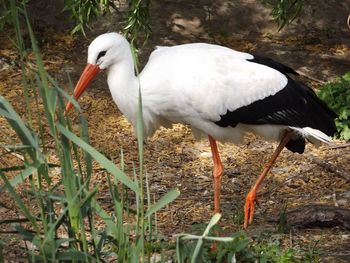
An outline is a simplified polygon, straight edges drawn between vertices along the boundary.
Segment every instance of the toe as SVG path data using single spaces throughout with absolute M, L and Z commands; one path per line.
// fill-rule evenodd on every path
M 256 197 L 256 191 L 253 190 L 249 192 L 246 197 L 246 200 L 244 208 L 244 228 L 248 228 L 248 224 L 252 224 L 254 211 L 254 205 Z

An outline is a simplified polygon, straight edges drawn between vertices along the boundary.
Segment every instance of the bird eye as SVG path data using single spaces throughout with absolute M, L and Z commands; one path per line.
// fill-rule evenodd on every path
M 103 57 L 106 53 L 106 51 L 101 51 L 98 55 L 96 61 L 96 63 L 99 59 L 99 58 Z

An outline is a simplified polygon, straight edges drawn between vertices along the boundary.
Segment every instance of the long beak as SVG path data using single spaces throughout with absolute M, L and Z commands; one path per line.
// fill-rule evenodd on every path
M 79 80 L 74 90 L 74 96 L 77 101 L 78 99 L 87 87 L 89 84 L 100 71 L 99 65 L 87 64 L 84 70 L 81 75 Z M 66 112 L 68 112 L 73 106 L 74 105 L 70 102 L 68 102 L 66 106 Z

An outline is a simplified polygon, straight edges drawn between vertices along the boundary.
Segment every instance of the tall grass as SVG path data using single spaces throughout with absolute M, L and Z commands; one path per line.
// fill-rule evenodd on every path
M 28 223 L 22 225 L 23 219 L 15 221 L 19 239 L 30 243 L 25 252 L 31 262 L 53 262 L 60 261 L 83 262 L 103 262 L 112 257 L 119 262 L 149 262 L 152 251 L 146 251 L 147 243 L 157 242 L 153 228 L 155 224 L 154 215 L 178 196 L 179 192 L 176 188 L 170 191 L 153 204 L 151 199 L 147 179 L 144 175 L 143 166 L 143 128 L 141 90 L 140 92 L 137 121 L 138 157 L 138 165 L 132 176 L 125 175 L 123 159 L 120 168 L 90 145 L 87 123 L 83 116 L 79 114 L 80 122 L 80 137 L 72 133 L 70 121 L 64 111 L 64 100 L 70 100 L 78 112 L 81 113 L 79 106 L 75 100 L 69 96 L 45 70 L 43 61 L 32 30 L 24 4 L 20 8 L 11 0 L 11 14 L 16 35 L 15 43 L 21 60 L 22 83 L 26 107 L 27 121 L 23 120 L 4 97 L 0 96 L 0 115 L 4 117 L 17 135 L 21 145 L 7 145 L 5 146 L 23 156 L 23 166 L 1 168 L 0 175 L 3 182 L 1 191 L 7 190 Z M 93 159 L 106 170 L 113 211 L 106 211 L 97 200 L 99 185 L 91 184 L 93 173 Z M 26 47 L 20 30 L 19 11 L 26 19 L 26 25 L 30 38 L 30 48 Z M 123 188 L 129 188 L 136 201 L 136 211 L 129 210 Z M 194 258 L 198 258 L 205 238 L 209 235 L 206 231 L 205 236 L 199 238 L 200 241 L 194 254 Z M 52 149 L 59 162 L 54 164 L 47 162 Z M 53 170 L 58 168 L 60 172 L 58 181 L 52 180 Z M 26 192 L 18 193 L 15 187 L 22 183 Z M 95 229 L 96 220 L 102 220 L 104 224 L 101 229 Z M 28 63 L 28 53 L 34 54 L 34 62 Z M 184 234 L 177 240 L 196 238 Z M 181 263 L 182 250 L 178 246 L 177 253 Z M 18 171 L 18 174 L 9 176 L 6 171 Z M 133 223 L 125 224 L 125 218 L 131 218 Z M 210 224 L 210 229 L 219 219 L 215 217 L 215 222 Z M 40 105 L 44 106 L 44 111 L 40 112 Z M 0 249 L 0 258 L 4 256 Z
M 140 89 L 137 119 L 138 161 L 135 165 L 133 174 L 127 175 L 124 171 L 123 151 L 122 150 L 120 168 L 90 145 L 87 124 L 76 101 L 68 95 L 48 73 L 45 69 L 43 61 L 25 9 L 25 5 L 11 0 L 11 11 L 16 39 L 15 43 L 21 60 L 21 78 L 26 109 L 26 121 L 23 120 L 4 97 L 0 96 L 0 116 L 4 117 L 17 135 L 20 144 L 1 146 L 22 156 L 23 161 L 21 165 L 0 168 L 0 177 L 2 181 L 0 188 L 0 194 L 7 190 L 22 215 L 18 220 L 10 219 L 15 225 L 18 240 L 25 241 L 26 247 L 24 252 L 29 262 L 108 262 L 113 260 L 119 262 L 151 262 L 152 253 L 160 247 L 172 251 L 171 256 L 162 256 L 160 261 L 165 262 L 166 258 L 172 257 L 177 262 L 228 262 L 235 262 L 236 258 L 240 258 L 247 262 L 254 262 L 262 257 L 248 249 L 249 239 L 242 233 L 236 233 L 229 237 L 216 237 L 211 235 L 211 231 L 221 218 L 220 214 L 215 214 L 201 235 L 183 234 L 177 235 L 176 244 L 162 244 L 157 235 L 155 216 L 157 212 L 175 199 L 180 194 L 177 189 L 171 190 L 156 202 L 152 203 L 147 175 L 144 172 L 142 102 Z M 98 200 L 99 185 L 93 184 L 93 161 L 99 164 L 106 172 L 112 210 L 107 211 Z M 79 136 L 72 132 L 70 120 L 64 111 L 64 100 L 71 101 L 79 115 Z M 20 31 L 19 12 L 24 17 L 30 40 L 30 47 L 26 46 Z M 6 260 L 3 250 L 6 242 L 0 240 L 0 262 Z M 136 201 L 136 210 L 130 209 L 128 199 L 131 194 Z M 212 254 L 210 246 L 215 241 L 218 250 Z M 51 156 L 55 157 L 56 163 L 49 162 Z M 29 61 L 29 57 L 34 57 L 34 61 Z M 17 191 L 20 184 L 22 192 Z M 128 197 L 124 194 L 128 188 Z M 39 110 L 43 105 L 44 111 Z
M 29 241 L 32 245 L 26 252 L 31 261 L 51 262 L 68 260 L 74 262 L 101 262 L 111 255 L 120 262 L 133 262 L 146 261 L 145 242 L 152 240 L 153 215 L 160 209 L 176 198 L 180 193 L 175 189 L 170 191 L 154 204 L 148 199 L 148 207 L 144 203 L 143 143 L 142 132 L 143 128 L 141 98 L 139 107 L 137 132 L 139 157 L 139 165 L 131 177 L 90 145 L 86 120 L 80 114 L 80 137 L 72 133 L 70 119 L 64 114 L 64 99 L 71 100 L 79 113 L 79 106 L 56 82 L 46 71 L 24 5 L 20 9 L 11 0 L 11 13 L 16 34 L 16 45 L 21 58 L 22 86 L 24 90 L 27 112 L 27 122 L 23 121 L 10 104 L 4 97 L 0 97 L 0 115 L 6 118 L 9 124 L 16 133 L 22 145 L 6 146 L 22 154 L 24 162 L 18 174 L 9 178 L 5 171 L 16 170 L 9 167 L 0 171 L 0 176 L 3 182 L 1 191 L 7 190 L 28 222 L 24 227 L 17 222 L 16 228 L 19 234 L 19 239 Z M 99 186 L 91 184 L 93 159 L 106 170 L 114 212 L 106 211 L 97 200 Z M 26 25 L 29 33 L 31 45 L 29 50 L 25 45 L 21 34 L 18 16 L 20 11 L 26 19 Z M 122 188 L 128 188 L 136 199 L 137 206 L 135 214 L 126 208 Z M 16 185 L 25 183 L 26 198 L 30 198 L 30 206 L 16 190 Z M 48 144 L 52 146 L 59 163 L 52 165 L 48 162 L 49 151 Z M 59 180 L 52 181 L 52 166 L 59 167 Z M 105 223 L 102 229 L 94 229 L 97 217 Z M 29 64 L 26 55 L 30 49 L 34 57 L 34 63 Z M 126 217 L 134 217 L 135 224 L 123 224 Z M 107 242 L 113 248 L 105 252 Z M 44 107 L 44 112 L 40 112 L 39 107 L 41 103 Z

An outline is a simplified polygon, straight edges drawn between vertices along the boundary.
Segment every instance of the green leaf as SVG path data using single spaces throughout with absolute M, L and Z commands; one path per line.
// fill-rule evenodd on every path
M 101 218 L 105 223 L 107 227 L 107 235 L 112 236 L 115 238 L 119 236 L 120 233 L 119 232 L 123 229 L 118 229 L 116 223 L 111 216 L 109 216 L 107 212 L 102 208 L 96 200 L 95 198 L 92 198 L 91 202 L 91 206 Z
M 203 234 L 203 236 L 207 236 L 208 235 L 211 228 L 217 224 L 221 217 L 221 214 L 220 213 L 216 213 L 211 219 L 206 228 Z
M 319 97 L 325 101 L 339 116 L 335 121 L 338 132 L 338 137 L 345 140 L 350 140 L 350 135 L 349 137 L 348 131 L 350 124 L 350 72 L 348 72 L 334 81 L 328 83 L 321 87 L 321 88 L 318 92 Z
M 30 231 L 29 231 L 21 226 L 21 225 L 17 224 L 19 225 L 15 225 L 15 229 L 16 229 L 23 239 L 23 240 L 27 240 L 28 241 L 33 242 L 33 240 L 34 240 L 36 236 L 34 232 Z
M 12 196 L 12 197 L 15 201 L 17 205 L 22 211 L 24 215 L 32 224 L 35 228 L 37 232 L 40 232 L 37 226 L 35 218 L 32 215 L 29 210 L 23 202 L 20 197 L 16 192 L 14 188 L 11 185 L 7 178 L 4 174 L 0 173 L 0 176 L 4 182 L 6 187 L 9 191 L 9 192 Z
M 198 240 L 193 254 L 192 257 L 191 262 L 195 263 L 197 262 L 201 262 L 201 259 L 203 251 L 203 247 L 204 243 L 203 241 L 207 236 L 212 227 L 216 225 L 220 219 L 222 214 L 216 213 L 211 219 L 202 235 Z
M 236 252 L 240 252 L 241 251 L 247 247 L 250 241 L 249 240 L 245 238 L 245 239 L 240 240 L 235 243 L 235 250 Z
M 9 184 L 13 187 L 15 187 L 18 183 L 22 183 L 27 177 L 31 175 L 35 172 L 36 172 L 38 168 L 41 164 L 37 163 L 28 167 L 18 175 L 10 180 L 9 179 Z M 1 189 L 3 186 L 0 187 L 0 188 Z
M 48 108 L 51 114 L 54 114 L 56 106 L 57 98 L 57 91 L 58 90 L 50 88 L 52 89 L 48 89 Z
M 44 158 L 42 154 L 36 137 L 35 138 L 23 121 L 12 107 L 8 101 L 2 96 L 0 96 L 0 115 L 3 115 L 7 120 L 11 126 L 15 131 L 22 142 L 23 145 L 27 145 L 32 147 L 27 148 L 27 152 L 30 156 L 33 161 L 37 161 L 40 163 L 44 163 Z
M 82 262 L 86 262 L 87 259 L 93 259 L 89 255 L 83 252 L 79 251 L 69 251 L 67 252 L 58 252 L 57 257 L 57 258 L 60 262 L 63 261 L 69 261 L 69 262 L 77 260 L 77 261 Z
M 155 204 L 150 207 L 145 214 L 145 217 L 148 217 L 162 208 L 174 200 L 180 195 L 180 191 L 177 189 L 172 189 L 158 200 Z
M 74 107 L 79 111 L 77 112 L 82 112 L 78 102 L 74 99 L 74 97 L 69 95 L 66 91 L 60 88 L 55 80 L 49 75 L 48 74 L 48 79 L 53 86 L 57 91 L 57 92 L 70 102 L 72 103 Z M 69 80 L 70 82 L 70 79 Z
M 62 134 L 74 143 L 90 154 L 99 164 L 109 172 L 114 175 L 117 179 L 136 193 L 139 193 L 139 188 L 135 182 L 133 181 L 122 172 L 114 163 L 109 160 L 103 155 L 91 146 L 61 125 L 62 124 L 57 124 L 58 131 L 59 130 L 60 130 Z
M 203 247 L 203 238 L 200 238 L 197 242 L 196 246 L 191 259 L 191 263 L 195 263 L 202 262 L 201 257 L 202 257 Z
M 348 82 L 350 82 L 350 72 L 348 72 L 343 75 L 343 79 L 347 81 Z

